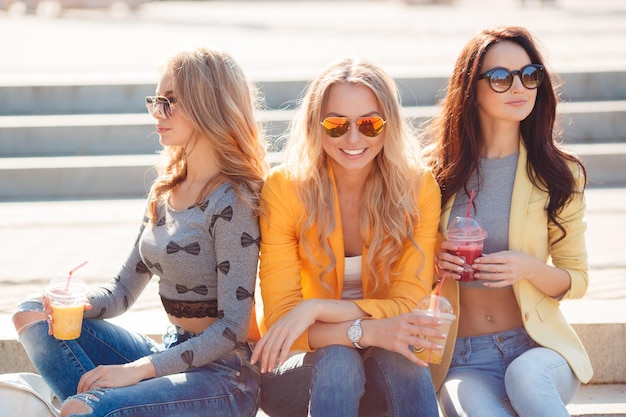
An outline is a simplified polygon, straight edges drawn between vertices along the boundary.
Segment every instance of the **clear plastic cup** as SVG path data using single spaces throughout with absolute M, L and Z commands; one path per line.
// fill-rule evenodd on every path
M 50 281 L 44 292 L 45 297 L 47 298 L 51 309 L 53 336 L 58 339 L 63 340 L 71 340 L 76 339 L 80 336 L 87 291 L 87 287 L 83 280 L 73 275 L 68 284 L 68 278 L 67 274 L 59 274 Z
M 447 336 L 444 338 L 430 338 L 424 337 L 445 347 L 448 333 L 452 323 L 456 318 L 451 305 L 445 297 L 433 294 L 423 297 L 419 302 L 413 312 L 414 313 L 430 317 L 437 317 L 442 323 L 436 328 Z M 442 360 L 443 350 L 415 347 L 415 355 L 426 362 L 434 364 L 440 364 Z
M 458 250 L 449 252 L 464 259 L 463 271 L 460 280 L 465 282 L 474 281 L 474 272 L 471 266 L 474 262 L 474 260 L 482 255 L 484 241 L 487 236 L 487 232 L 483 229 L 475 218 L 471 217 L 457 217 L 451 221 L 445 234 L 446 239 L 456 246 Z

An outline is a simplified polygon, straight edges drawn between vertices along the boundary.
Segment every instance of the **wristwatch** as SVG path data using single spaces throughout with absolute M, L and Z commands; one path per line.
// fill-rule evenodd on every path
M 359 318 L 354 321 L 347 331 L 347 335 L 350 341 L 354 346 L 355 348 L 360 349 L 364 349 L 359 343 L 361 339 L 363 333 L 362 329 L 361 324 L 362 319 Z

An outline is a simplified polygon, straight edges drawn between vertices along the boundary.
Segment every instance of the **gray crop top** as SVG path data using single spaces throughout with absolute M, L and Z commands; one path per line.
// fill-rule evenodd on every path
M 209 195 L 202 204 L 179 210 L 172 209 L 165 201 L 158 206 L 158 221 L 154 224 L 148 224 L 145 218 L 135 245 L 117 277 L 111 282 L 90 293 L 89 298 L 93 308 L 84 315 L 94 318 L 112 318 L 129 310 L 154 274 L 159 277 L 159 293 L 168 312 L 181 317 L 218 317 L 217 321 L 201 334 L 151 357 L 158 377 L 180 372 L 212 362 L 235 348 L 247 338 L 253 305 L 260 239 L 258 220 L 250 207 L 237 198 L 230 184 L 224 183 Z M 200 306 L 201 310 L 186 312 L 184 306 Z
M 475 171 L 468 182 L 468 190 L 476 190 L 474 202 L 471 213 L 488 233 L 483 249 L 484 254 L 508 250 L 508 244 L 509 222 L 512 193 L 516 170 L 519 157 L 519 151 L 509 156 L 499 159 L 489 159 L 481 158 L 479 163 L 480 181 Z M 457 193 L 449 220 L 457 216 L 465 216 L 470 198 L 461 190 Z M 459 282 L 460 286 L 485 288 L 481 279 L 473 282 Z

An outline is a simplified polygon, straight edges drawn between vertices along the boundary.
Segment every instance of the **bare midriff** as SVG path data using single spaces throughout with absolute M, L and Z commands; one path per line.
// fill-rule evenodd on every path
M 215 317 L 189 318 L 184 318 L 176 317 L 172 315 L 168 314 L 168 318 L 170 322 L 174 325 L 178 326 L 185 330 L 189 332 L 196 333 L 201 333 L 213 324 L 219 318 Z
M 499 332 L 516 328 L 523 326 L 521 315 L 512 287 L 497 289 L 487 289 L 464 287 L 460 287 L 460 307 L 458 337 L 464 337 L 479 336 Z

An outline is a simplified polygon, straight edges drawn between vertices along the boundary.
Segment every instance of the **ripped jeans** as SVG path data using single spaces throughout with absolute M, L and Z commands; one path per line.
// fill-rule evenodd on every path
M 148 379 L 131 386 L 117 388 L 97 389 L 76 395 L 77 384 L 83 374 L 101 364 L 124 364 L 158 352 L 180 343 L 195 335 L 187 332 L 170 332 L 164 336 L 165 345 L 161 345 L 149 338 L 126 330 L 104 320 L 85 319 L 79 339 L 66 341 L 58 340 L 48 334 L 48 323 L 40 320 L 24 330 L 19 339 L 36 369 L 60 399 L 76 398 L 92 409 L 88 416 L 125 417 L 153 416 L 157 417 L 226 416 L 255 416 L 258 409 L 260 374 L 255 366 L 250 365 L 251 347 L 246 344 L 213 362 L 186 372 Z M 41 301 L 30 300 L 22 303 L 16 311 L 42 311 Z

